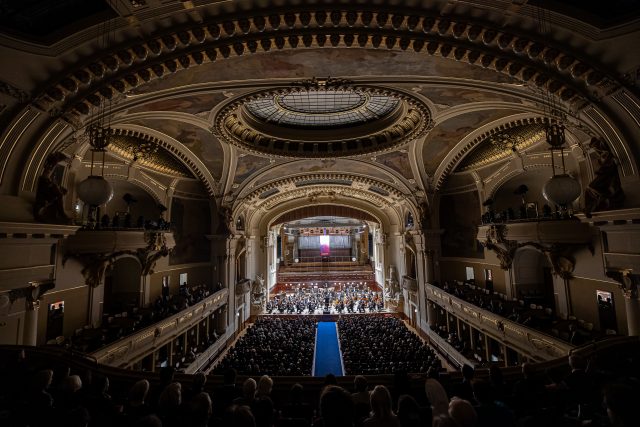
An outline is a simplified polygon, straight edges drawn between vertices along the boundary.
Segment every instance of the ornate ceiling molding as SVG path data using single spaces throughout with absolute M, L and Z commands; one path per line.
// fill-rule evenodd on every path
M 502 132 L 509 129 L 529 124 L 540 123 L 544 123 L 544 118 L 539 116 L 537 117 L 525 117 L 509 121 L 496 125 L 495 122 L 488 125 L 491 128 L 482 132 L 469 140 L 464 139 L 457 145 L 455 149 L 450 152 L 447 159 L 439 166 L 434 176 L 434 184 L 435 190 L 441 189 L 448 175 L 454 171 L 467 154 L 484 140 L 491 136 Z
M 144 135 L 148 138 L 154 138 L 158 145 L 169 152 L 186 166 L 202 183 L 205 187 L 210 197 L 215 197 L 218 185 L 208 169 L 196 155 L 191 152 L 188 148 L 178 141 L 156 130 L 137 125 L 123 124 L 116 128 L 136 134 Z
M 379 196 L 369 191 L 356 188 L 333 185 L 324 185 L 320 186 L 310 186 L 276 194 L 268 198 L 263 203 L 255 202 L 254 206 L 265 211 L 269 211 L 279 205 L 290 200 L 297 199 L 302 199 L 306 200 L 307 204 L 326 203 L 335 203 L 339 201 L 345 202 L 351 199 L 358 199 L 369 203 L 378 207 L 388 207 L 392 204 L 386 198 Z
M 561 99 L 581 104 L 590 99 L 592 91 L 609 92 L 612 87 L 624 85 L 621 81 L 614 82 L 605 76 L 611 73 L 592 63 L 578 51 L 560 46 L 535 34 L 479 21 L 469 25 L 467 17 L 453 15 L 439 16 L 439 11 L 420 9 L 387 12 L 377 5 L 375 9 L 343 5 L 337 10 L 326 10 L 318 5 L 309 7 L 290 6 L 265 13 L 219 17 L 199 23 L 193 23 L 148 37 L 143 41 L 114 48 L 73 69 L 48 86 L 35 102 L 47 111 L 56 110 L 79 117 L 88 115 L 94 106 L 154 79 L 205 63 L 233 56 L 273 50 L 315 47 L 353 47 L 413 50 L 465 62 L 506 74 L 520 81 L 537 86 L 558 95 Z
M 307 91 L 303 86 L 294 83 L 284 87 L 279 87 L 243 95 L 221 108 L 214 120 L 214 132 L 221 139 L 244 150 L 254 153 L 280 157 L 315 158 L 343 157 L 386 152 L 394 149 L 408 141 L 422 136 L 431 126 L 430 112 L 427 106 L 415 96 L 399 90 L 378 86 L 355 84 L 342 84 L 338 88 L 346 94 L 361 94 L 363 98 L 376 97 L 387 97 L 398 101 L 398 108 L 374 121 L 358 123 L 339 132 L 331 125 L 325 130 L 319 129 L 310 129 L 298 130 L 266 123 L 254 118 L 255 112 L 247 111 L 254 101 L 262 99 L 278 99 Z M 341 138 L 334 138 L 337 133 Z M 319 91 L 307 93 L 323 93 Z
M 386 203 L 403 199 L 408 198 L 409 195 L 382 181 L 354 174 L 338 173 L 317 173 L 292 176 L 265 184 L 245 195 L 236 199 L 243 204 L 260 203 L 260 200 L 270 199 L 271 196 L 287 194 L 298 189 L 307 189 L 311 188 L 317 192 L 319 188 L 339 188 L 345 190 L 349 188 L 374 194 L 370 189 L 373 187 L 381 190 L 387 193 L 386 198 L 379 193 L 375 194 L 375 197 L 384 199 Z M 303 184 L 302 188 L 299 185 Z

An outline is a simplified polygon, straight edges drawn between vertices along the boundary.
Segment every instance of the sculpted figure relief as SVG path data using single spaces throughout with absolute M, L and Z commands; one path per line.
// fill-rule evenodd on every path
M 585 191 L 585 215 L 590 218 L 593 211 L 615 209 L 621 207 L 625 199 L 625 195 L 622 189 L 616 160 L 608 145 L 601 139 L 593 137 L 589 145 L 597 154 L 599 167 L 595 172 L 595 177 L 589 184 Z
M 70 219 L 66 214 L 63 207 L 64 196 L 67 190 L 54 182 L 53 175 L 55 168 L 60 162 L 68 160 L 67 156 L 60 152 L 54 152 L 49 155 L 45 161 L 42 175 L 38 179 L 36 193 L 36 199 L 33 206 L 33 213 L 35 220 L 39 222 L 59 224 L 70 224 Z

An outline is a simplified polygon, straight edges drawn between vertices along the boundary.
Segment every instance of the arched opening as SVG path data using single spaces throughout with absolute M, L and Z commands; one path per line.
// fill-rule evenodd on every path
M 350 209 L 343 212 L 361 213 L 359 217 L 323 215 L 324 211 L 317 211 L 316 215 L 301 217 L 300 210 L 280 217 L 278 224 L 272 225 L 265 240 L 270 275 L 268 311 L 286 313 L 342 313 L 358 311 L 371 312 L 382 309 L 382 286 L 377 282 L 374 266 L 377 252 L 371 253 L 371 229 L 377 229 L 378 224 L 362 219 L 365 213 L 354 209 Z M 357 305 L 366 296 L 368 304 Z M 380 301 L 380 306 L 371 303 Z
M 549 308 L 555 312 L 555 306 L 553 284 L 552 267 L 546 256 L 541 252 L 534 248 L 525 246 L 517 250 L 515 255 L 513 264 L 514 280 L 514 288 L 518 299 L 523 301 L 526 306 L 534 305 Z
M 107 315 L 114 316 L 140 306 L 141 302 L 141 264 L 135 257 L 123 257 L 116 260 L 111 268 L 107 273 L 105 277 L 104 304 L 103 312 Z

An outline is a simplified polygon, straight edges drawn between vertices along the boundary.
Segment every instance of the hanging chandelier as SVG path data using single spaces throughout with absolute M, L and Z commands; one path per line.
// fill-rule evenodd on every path
M 579 182 L 567 173 L 566 169 L 564 152 L 566 141 L 565 127 L 564 123 L 565 117 L 560 105 L 554 94 L 542 86 L 542 101 L 543 105 L 545 137 L 551 153 L 552 177 L 544 184 L 542 192 L 545 199 L 550 203 L 559 207 L 563 217 L 569 217 L 568 208 L 581 195 L 581 187 Z M 538 6 L 538 21 L 539 33 L 543 35 L 549 33 L 549 25 L 544 15 L 544 10 Z M 560 155 L 562 173 L 556 173 L 555 156 Z
M 111 113 L 111 104 L 109 100 L 103 98 L 97 108 L 96 114 L 97 120 L 86 126 L 85 134 L 88 139 L 91 153 L 91 159 L 90 174 L 86 179 L 79 183 L 76 189 L 78 196 L 89 208 L 87 221 L 89 228 L 93 228 L 97 222 L 99 206 L 106 204 L 112 199 L 114 192 L 112 185 L 104 177 L 104 168 L 106 149 L 110 143 L 113 132 L 108 121 Z M 104 25 L 98 35 L 98 45 L 103 49 L 109 45 L 110 33 L 110 19 Z M 100 156 L 100 164 L 99 171 L 96 170 L 96 157 Z
M 94 209 L 109 202 L 113 196 L 114 191 L 112 185 L 104 177 L 104 164 L 106 148 L 109 144 L 112 133 L 111 129 L 94 124 L 89 126 L 86 131 L 91 149 L 91 161 L 90 174 L 86 179 L 79 183 L 76 189 L 79 198 L 92 209 Z M 101 156 L 100 171 L 94 174 L 96 158 L 96 153 Z

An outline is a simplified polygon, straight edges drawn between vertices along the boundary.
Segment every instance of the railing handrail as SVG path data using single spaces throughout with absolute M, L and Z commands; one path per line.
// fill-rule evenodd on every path
M 92 357 L 99 361 L 103 360 L 116 351 L 121 350 L 124 344 L 140 341 L 149 336 L 160 337 L 163 329 L 167 328 L 173 324 L 177 324 L 180 319 L 196 312 L 204 309 L 215 301 L 226 301 L 227 288 L 223 288 L 195 304 L 173 315 L 158 321 L 151 325 L 137 331 L 131 334 L 121 338 L 89 354 Z M 192 321 L 185 325 L 182 325 L 180 329 L 184 329 L 188 326 L 192 326 L 194 322 Z M 157 329 L 161 331 L 157 335 Z
M 443 289 L 428 283 L 426 285 L 427 290 L 434 294 L 434 290 L 445 294 L 453 301 L 460 305 L 461 307 L 465 306 L 474 311 L 478 311 L 484 317 L 489 320 L 492 320 L 494 323 L 501 322 L 505 330 L 510 329 L 516 331 L 521 330 L 529 335 L 552 343 L 562 350 L 565 354 L 569 354 L 576 346 L 566 342 L 546 333 L 510 320 L 500 315 L 479 307 L 448 292 Z M 497 335 L 496 331 L 493 335 Z M 445 310 L 447 307 L 443 307 Z

